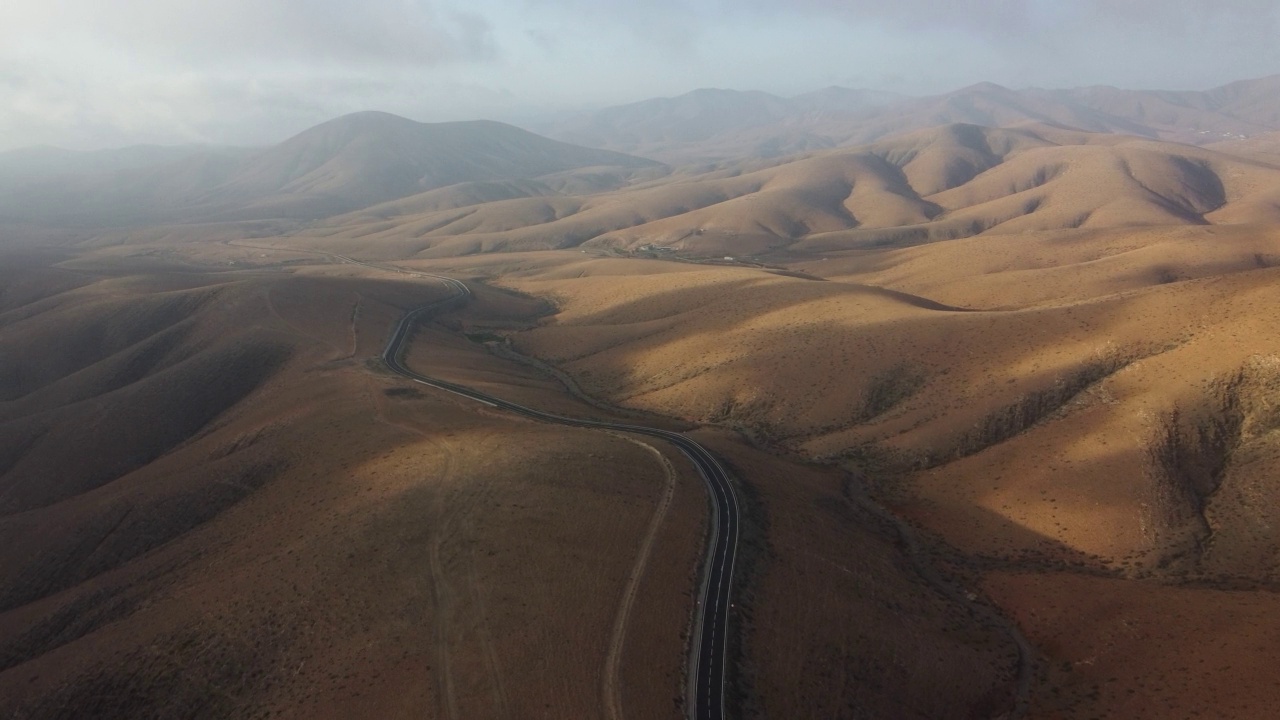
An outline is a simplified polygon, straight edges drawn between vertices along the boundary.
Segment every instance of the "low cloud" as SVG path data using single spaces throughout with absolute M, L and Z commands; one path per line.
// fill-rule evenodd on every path
M 463 7 L 418 0 L 366 0 L 357 4 L 342 0 L 117 0 L 8 0 L 0 9 L 0 41 L 10 55 L 15 50 L 30 52 L 52 47 L 67 52 L 107 52 L 125 55 L 136 63 L 161 62 L 187 68 L 239 66 L 263 61 L 434 65 L 491 58 L 495 52 L 488 21 Z
M 338 113 L 381 104 L 419 88 L 413 80 L 435 69 L 490 63 L 500 55 L 488 18 L 456 4 L 415 0 L 366 0 L 358 4 L 335 0 L 150 0 L 6 0 L 0 12 L 0 149 L 41 142 L 86 147 L 135 142 L 267 142 Z

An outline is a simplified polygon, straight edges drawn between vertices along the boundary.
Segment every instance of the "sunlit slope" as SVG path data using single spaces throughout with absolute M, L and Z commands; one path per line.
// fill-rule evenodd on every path
M 1208 276 L 1280 265 L 1280 232 L 1272 225 L 1127 227 L 1031 232 L 1013 235 L 990 234 L 869 254 L 862 252 L 832 252 L 823 258 L 796 262 L 794 268 L 823 277 L 892 287 L 968 308 L 1005 309 L 1049 303 L 1087 300 L 1113 293 Z
M 1120 280 L 1112 291 L 1095 283 L 1096 297 L 1047 301 L 1026 309 L 966 310 L 916 295 L 849 282 L 808 280 L 745 269 L 684 267 L 619 260 L 501 262 L 498 258 L 457 262 L 504 273 L 504 281 L 527 292 L 556 298 L 561 311 L 541 328 L 513 336 L 516 347 L 566 368 L 584 389 L 611 401 L 705 422 L 728 423 L 766 441 L 825 458 L 871 455 L 908 467 L 964 468 L 981 458 L 1080 457 L 1079 464 L 1041 465 L 1009 476 L 1029 480 L 1002 484 L 1004 494 L 1032 503 L 1046 474 L 1097 479 L 1096 489 L 1078 488 L 1079 497 L 1107 497 L 1104 507 L 1070 516 L 1076 524 L 1058 533 L 1069 546 L 1116 560 L 1130 553 L 1162 552 L 1186 540 L 1186 516 L 1150 520 L 1147 531 L 1127 523 L 1165 493 L 1149 454 L 1165 412 L 1202 405 L 1205 385 L 1280 352 L 1265 331 L 1277 269 L 1225 266 L 1198 281 Z M 955 293 L 968 281 L 978 293 L 987 276 L 971 276 L 942 259 L 937 274 L 952 266 Z M 1034 452 L 1014 450 L 1034 437 L 1049 445 Z M 1274 255 L 1280 238 L 1256 241 Z M 1066 515 L 1049 513 L 1045 533 Z M 954 494 L 966 484 L 941 484 Z
M 854 149 L 827 151 L 774 162 L 749 161 L 709 173 L 680 173 L 615 190 L 585 195 L 548 194 L 541 187 L 487 188 L 488 196 L 469 186 L 428 194 L 337 219 L 309 231 L 334 247 L 433 257 L 491 252 L 581 247 L 631 249 L 654 244 L 698 256 L 832 253 L 840 250 L 902 246 L 985 235 L 1082 228 L 1179 226 L 1270 222 L 1280 217 L 1280 168 L 1268 163 L 1193 147 L 1123 136 L 1085 133 L 1041 124 L 1005 130 L 953 124 Z
M 87 283 L 45 296 L 21 298 L 0 314 L 0 333 L 7 351 L 0 361 L 0 433 L 4 438 L 0 467 L 0 511 L 10 514 L 42 508 L 111 485 L 184 445 L 285 370 L 298 354 L 350 358 L 360 344 L 376 345 L 377 339 L 356 337 L 353 316 L 365 304 L 393 302 L 408 304 L 414 292 L 391 284 L 363 292 L 379 299 L 364 304 L 357 284 L 329 281 L 330 295 L 305 278 L 200 275 L 195 273 L 112 277 L 73 273 Z M 310 292 L 320 299 L 303 312 L 297 297 Z M 33 275 L 57 275 L 57 267 L 31 268 Z
M 758 269 L 588 257 L 576 252 L 481 255 L 423 263 L 442 270 L 495 275 L 506 285 L 553 299 L 559 311 L 533 330 L 511 334 L 512 345 L 564 368 L 584 390 L 613 402 L 736 429 L 760 444 L 837 465 L 951 548 L 948 563 L 1020 621 L 1055 670 L 1037 679 L 1032 703 L 1067 717 L 1107 716 L 1121 709 L 1135 717 L 1161 717 L 1171 703 L 1202 709 L 1228 705 L 1241 715 L 1262 717 L 1278 696 L 1264 675 L 1231 671 L 1229 657 L 1269 663 L 1275 653 L 1256 637 L 1278 631 L 1269 614 L 1280 561 L 1275 477 L 1280 345 L 1276 338 L 1280 236 L 1268 225 L 1185 224 L 987 234 L 950 242 L 836 254 L 791 266 L 818 280 Z M 1194 198 L 1194 173 L 1167 181 L 1162 193 Z M 1145 688 L 1130 696 L 1119 683 Z M 1173 681 L 1189 662 L 1185 683 Z M 811 504 L 797 514 L 822 514 Z

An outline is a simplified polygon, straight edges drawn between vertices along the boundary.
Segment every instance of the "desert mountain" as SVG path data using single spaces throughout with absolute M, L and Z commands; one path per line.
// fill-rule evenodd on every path
M 1241 81 L 1205 91 L 1133 91 L 1104 86 L 1054 91 L 1027 91 L 1027 94 L 1042 94 L 1113 116 L 1126 118 L 1156 131 L 1161 138 L 1204 144 L 1280 129 L 1280 75 Z
M 422 253 L 439 256 L 503 250 L 553 249 L 580 246 L 644 252 L 674 252 L 702 256 L 824 253 L 861 248 L 903 247 L 973 236 L 1125 226 L 1174 226 L 1271 222 L 1280 216 L 1280 165 L 1203 148 L 1115 134 L 1079 132 L 1041 123 L 1001 129 L 956 123 L 863 145 L 804 154 L 779 161 L 740 160 L 709 172 L 682 172 L 598 194 L 555 193 L 544 187 L 505 185 L 438 190 L 335 218 L 308 232 L 329 237 L 336 247 L 367 252 Z
M 771 157 L 817 148 L 864 144 L 902 133 L 947 124 L 966 123 L 1003 128 L 1029 122 L 1052 123 L 1084 131 L 1121 133 L 1196 144 L 1206 144 L 1280 129 L 1280 75 L 1231 84 L 1205 91 L 1152 91 L 1099 87 L 1053 90 L 1035 88 L 1016 90 L 985 82 L 938 96 L 910 98 L 837 87 L 788 99 L 762 93 L 703 89 L 677 97 L 652 100 L 605 109 L 547 128 L 547 134 L 571 142 L 629 152 L 675 164 L 701 162 L 748 156 Z
M 344 116 L 311 129 L 250 159 L 226 182 L 210 191 L 211 202 L 244 202 L 261 209 L 315 207 L 317 212 L 349 210 L 459 183 L 521 180 L 588 167 L 643 168 L 655 163 L 617 153 L 580 147 L 547 139 L 509 125 L 486 120 L 432 124 L 420 123 L 385 113 L 367 112 Z
M 83 225 L 278 218 L 309 220 L 460 183 L 515 181 L 591 168 L 608 174 L 654 167 L 656 163 L 608 151 L 583 148 L 543 138 L 512 126 L 486 121 L 426 124 L 384 113 L 368 112 L 345 116 L 310 129 L 274 147 L 254 152 L 217 149 L 149 152 L 153 163 L 140 160 L 141 152 L 99 159 L 75 157 L 59 160 L 63 154 L 50 150 L 20 151 L 0 158 L 0 178 L 8 177 L 10 190 L 0 201 L 0 219 Z
M 39 149 L 0 158 L 27 174 L 0 193 L 1 214 L 86 223 L 73 231 L 0 222 L 0 547 L 0 717 L 687 717 L 689 631 L 711 517 L 703 484 L 674 445 L 534 421 L 393 375 L 379 357 L 407 310 L 421 307 L 402 358 L 415 371 L 554 413 L 680 428 L 726 461 L 743 504 L 729 624 L 730 717 L 1057 718 L 1272 717 L 1280 632 L 1280 336 L 1280 131 L 1273 130 L 1271 79 L 1195 93 L 1134 93 L 1107 88 L 1016 91 L 987 83 L 935 98 L 883 101 L 835 88 L 803 98 L 709 92 L 663 104 L 664 125 L 614 117 L 631 142 L 700 160 L 677 168 L 547 140 L 494 122 L 425 125 L 373 112 L 338 119 L 264 151 L 134 149 L 91 157 Z M 440 275 L 464 281 L 471 292 L 452 301 Z
M 616 149 L 669 162 L 682 162 L 750 155 L 769 157 L 834 146 L 834 137 L 825 131 L 832 126 L 857 125 L 876 110 L 903 98 L 889 93 L 834 87 L 790 98 L 757 91 L 702 89 L 672 98 L 658 98 L 600 110 L 543 129 L 548 135 L 583 145 Z

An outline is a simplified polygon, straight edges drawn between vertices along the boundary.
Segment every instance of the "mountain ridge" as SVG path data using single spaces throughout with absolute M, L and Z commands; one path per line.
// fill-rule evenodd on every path
M 551 137 L 650 157 L 671 164 L 714 162 L 736 157 L 772 157 L 810 149 L 865 144 L 903 133 L 946 124 L 969 123 L 998 127 L 1027 122 L 1057 123 L 1078 130 L 1118 133 L 1202 145 L 1280 129 L 1280 75 L 1239 81 L 1201 91 L 1128 90 L 1104 85 L 1062 89 L 1028 88 L 1017 90 L 986 81 L 934 96 L 909 97 L 836 87 L 786 98 L 756 91 L 701 89 L 671 98 L 659 98 L 606 108 L 539 129 Z M 671 128 L 685 129 L 684 135 L 672 135 Z
M 623 172 L 657 167 L 659 163 L 610 151 L 580 147 L 546 138 L 507 124 L 484 120 L 443 123 L 421 123 L 387 113 L 370 111 L 342 116 L 311 128 L 273 146 L 249 153 L 218 149 L 156 151 L 155 155 L 168 162 L 117 164 L 101 172 L 75 171 L 68 175 L 22 172 L 21 165 L 7 174 L 0 155 L 0 179 L 8 178 L 8 191 L 0 201 L 0 219 L 16 222 L 35 220 L 76 225 L 132 225 L 181 220 L 214 221 L 271 219 L 308 220 L 338 214 L 459 183 L 517 181 L 583 169 L 607 167 Z M 12 160 L 47 151 L 7 154 Z

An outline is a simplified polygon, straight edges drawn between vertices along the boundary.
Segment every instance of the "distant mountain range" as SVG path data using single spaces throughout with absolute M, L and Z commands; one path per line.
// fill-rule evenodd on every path
M 536 129 L 541 133 L 564 141 L 639 155 L 674 165 L 748 157 L 774 157 L 808 150 L 864 144 L 919 129 L 957 123 L 1006 128 L 1026 123 L 1044 123 L 1093 132 L 1112 132 L 1194 144 L 1207 144 L 1280 130 L 1280 75 L 1233 83 L 1206 91 L 1148 91 L 1098 87 L 1057 90 L 1036 89 L 1014 90 L 986 82 L 938 96 L 914 98 L 834 87 L 790 99 L 755 91 L 699 90 L 673 98 L 656 99 L 604 109 Z
M 1204 92 L 1129 91 L 1109 87 L 1013 90 L 986 82 L 936 97 L 916 98 L 835 87 L 786 99 L 769 93 L 709 89 L 600 110 L 539 129 L 557 140 L 498 122 L 478 121 L 426 124 L 379 112 L 357 113 L 326 122 L 269 148 L 137 147 L 84 153 L 43 147 L 0 153 L 0 224 L 57 227 L 95 227 L 280 220 L 296 224 L 358 212 L 368 219 L 454 209 L 479 203 L 556 196 L 583 197 L 658 179 L 678 167 L 677 178 L 716 168 L 742 173 L 747 164 L 840 147 L 860 147 L 925 129 L 951 126 L 1053 129 L 1116 134 L 1199 145 L 1234 153 L 1276 152 L 1280 120 L 1280 76 L 1234 83 Z M 557 220 L 577 209 L 539 209 Z M 626 227 L 621 218 L 593 233 Z
M 579 147 L 541 137 L 510 125 L 488 121 L 427 124 L 380 112 L 363 112 L 328 121 L 275 146 L 262 149 L 140 147 L 85 153 L 49 148 L 32 148 L 0 154 L 0 222 L 102 226 L 147 223 L 271 219 L 305 220 L 326 217 L 460 183 L 525 180 L 587 168 L 616 175 L 656 166 L 655 162 L 610 151 Z

